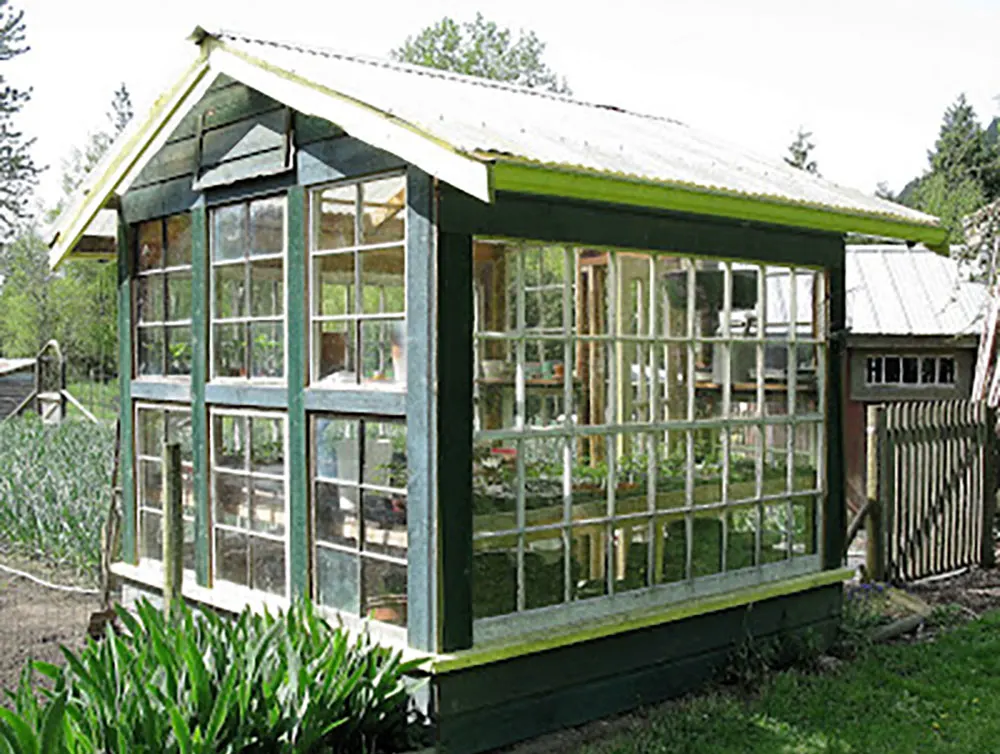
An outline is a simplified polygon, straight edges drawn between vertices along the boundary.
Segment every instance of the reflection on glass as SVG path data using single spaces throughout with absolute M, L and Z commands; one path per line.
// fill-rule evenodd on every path
M 286 590 L 285 546 L 283 542 L 257 537 L 249 537 L 252 579 L 251 588 L 273 594 L 284 595 Z
M 726 513 L 727 540 L 726 545 L 726 567 L 728 571 L 733 571 L 756 566 L 756 534 L 758 526 L 758 508 L 755 506 L 734 510 Z
M 215 377 L 237 377 L 246 376 L 246 324 L 241 324 L 214 325 L 213 332 L 214 371 Z
M 274 418 L 266 418 L 254 416 L 250 418 L 251 436 L 251 471 L 257 473 L 266 473 L 280 476 L 283 472 L 285 463 L 283 425 L 282 420 Z
M 186 375 L 191 373 L 192 349 L 191 327 L 187 326 L 174 326 L 165 328 L 166 336 L 166 349 L 167 365 L 166 374 L 171 375 Z
M 242 470 L 246 469 L 248 444 L 247 416 L 222 414 L 215 414 L 212 420 L 212 433 L 214 448 L 214 466 Z
M 192 430 L 190 413 L 186 411 L 172 411 L 166 412 L 167 423 L 166 428 L 166 439 L 168 443 L 178 443 L 180 447 L 182 464 L 189 465 L 193 463 Z
M 161 446 L 164 435 L 163 412 L 155 409 L 140 408 L 138 412 L 138 429 L 137 433 L 139 454 L 154 457 L 158 457 L 162 450 Z
M 285 529 L 284 511 L 285 513 L 284 484 L 282 480 L 263 479 L 255 478 L 252 482 L 252 505 L 250 517 L 250 529 L 279 537 L 284 535 Z
M 792 556 L 795 557 L 815 554 L 817 550 L 816 545 L 816 510 L 817 498 L 809 496 L 793 498 L 792 505 Z
M 161 322 L 164 318 L 164 306 L 163 279 L 162 275 L 139 277 L 136 282 L 136 298 L 137 318 L 140 323 L 151 322 Z
M 150 511 L 142 510 L 140 520 L 140 559 L 162 560 L 162 515 Z
M 162 268 L 163 264 L 163 253 L 162 224 L 160 220 L 155 220 L 139 224 L 137 231 L 138 260 L 137 267 L 140 272 Z
M 642 521 L 614 527 L 614 546 L 615 592 L 623 592 L 643 588 L 648 585 L 649 561 L 649 527 L 648 522 Z
M 405 565 L 366 558 L 362 558 L 362 614 L 375 620 L 405 627 L 407 616 L 407 574 Z
M 761 534 L 761 562 L 766 563 L 776 562 L 788 559 L 789 537 L 788 507 L 786 503 L 763 505 L 763 522 Z
M 247 248 L 246 227 L 246 205 L 242 204 L 219 207 L 212 212 L 214 226 L 213 241 L 213 259 L 217 261 L 235 260 L 243 257 Z
M 355 335 L 355 324 L 351 322 L 322 322 L 315 327 L 316 339 L 317 379 L 338 383 L 355 384 L 357 380 L 355 369 L 356 352 Z
M 215 521 L 228 526 L 246 528 L 249 520 L 249 489 L 247 479 L 242 476 L 217 472 L 214 476 L 214 483 L 213 498 L 215 502 Z
M 400 176 L 367 182 L 361 185 L 362 207 L 361 229 L 362 233 L 362 242 L 366 244 L 377 244 L 403 240 L 405 224 L 405 177 Z
M 247 311 L 246 304 L 246 289 L 245 268 L 241 265 L 226 265 L 216 267 L 214 271 L 215 277 L 215 307 L 214 318 L 219 319 L 226 319 L 246 316 Z
M 358 254 L 361 266 L 361 277 L 363 310 L 364 314 L 401 313 L 405 311 L 405 256 L 402 246 L 384 249 L 367 250 Z
M 284 308 L 283 263 L 280 258 L 254 262 L 250 266 L 251 293 L 250 298 L 250 316 L 255 317 L 280 317 L 283 313 Z
M 140 460 L 139 464 L 140 472 L 140 506 L 162 510 L 163 503 L 162 498 L 163 493 L 162 478 L 162 460 Z
M 406 377 L 406 336 L 404 320 L 361 320 L 361 359 L 362 365 L 361 382 L 371 384 L 388 383 L 395 387 L 405 385 Z
M 248 572 L 249 568 L 248 557 L 248 543 L 246 534 L 217 528 L 215 532 L 215 553 L 216 575 L 220 579 L 244 586 L 249 586 Z
M 137 356 L 138 366 L 138 372 L 140 376 L 157 376 L 163 374 L 164 349 L 164 332 L 162 328 L 157 326 L 147 327 L 140 326 L 137 330 L 137 344 L 138 352 Z
M 282 253 L 284 246 L 284 198 L 279 197 L 252 201 L 250 205 L 250 228 L 251 238 L 250 255 L 278 254 Z
M 167 293 L 166 310 L 166 320 L 171 321 L 191 319 L 192 305 L 191 272 L 186 272 L 166 274 Z
M 564 602 L 565 562 L 563 540 L 560 531 L 550 531 L 530 532 L 526 535 L 524 562 L 525 592 L 525 605 L 527 609 L 539 608 Z
M 316 546 L 316 587 L 317 599 L 321 604 L 355 614 L 360 613 L 360 565 L 358 556 L 321 546 Z
M 364 540 L 363 549 L 370 552 L 405 559 L 407 547 L 407 507 L 405 494 L 366 490 L 363 493 Z
M 189 214 L 184 213 L 168 217 L 166 221 L 167 244 L 166 255 L 166 267 L 186 266 L 191 264 L 191 218 Z
M 251 343 L 251 351 L 250 355 L 251 367 L 250 375 L 254 378 L 279 378 L 283 376 L 284 370 L 284 327 L 282 322 L 253 322 L 249 324 Z
M 327 250 L 354 246 L 356 242 L 355 233 L 357 190 L 355 185 L 324 189 L 318 196 L 318 223 L 316 245 L 317 250 Z
M 354 549 L 359 547 L 359 521 L 358 516 L 360 495 L 358 488 L 344 483 L 317 482 L 314 487 L 315 532 L 318 542 Z
M 350 253 L 324 255 L 315 261 L 317 272 L 317 288 L 316 297 L 317 313 L 324 316 L 337 316 L 350 314 L 355 311 L 355 255 Z
M 472 579 L 472 597 L 473 617 L 477 619 L 511 613 L 516 610 L 517 598 L 517 572 L 516 561 L 510 548 L 504 546 L 503 540 L 487 540 L 477 542 L 473 560 Z

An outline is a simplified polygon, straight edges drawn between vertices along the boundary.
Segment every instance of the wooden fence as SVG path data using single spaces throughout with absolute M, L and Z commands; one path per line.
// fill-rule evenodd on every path
M 994 543 L 993 528 L 996 506 L 996 471 L 995 456 L 997 445 L 995 412 L 982 402 L 960 400 L 935 402 L 901 402 L 871 409 L 869 419 L 876 458 L 869 465 L 869 495 L 879 501 L 872 513 L 869 529 L 869 570 L 874 577 L 896 582 L 911 581 L 975 564 L 994 565 Z

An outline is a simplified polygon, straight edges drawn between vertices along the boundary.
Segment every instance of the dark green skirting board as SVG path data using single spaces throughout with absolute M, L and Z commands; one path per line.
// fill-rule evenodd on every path
M 838 584 L 565 647 L 436 676 L 433 680 L 439 753 L 473 754 L 675 697 L 697 688 L 719 676 L 737 646 L 749 636 L 759 639 L 779 635 L 804 635 L 811 631 L 826 647 L 833 638 L 841 611 L 842 587 Z

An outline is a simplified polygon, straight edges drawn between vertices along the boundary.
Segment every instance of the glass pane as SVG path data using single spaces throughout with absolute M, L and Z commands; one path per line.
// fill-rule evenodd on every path
M 166 344 L 167 354 L 167 375 L 190 375 L 192 364 L 192 343 L 191 328 L 187 326 L 165 328 L 167 340 Z
M 684 431 L 673 431 L 668 433 L 657 443 L 657 454 L 656 505 L 658 509 L 668 510 L 686 507 L 687 451 L 688 437 L 689 433 Z
M 764 346 L 765 415 L 770 416 L 786 415 L 788 411 L 788 374 L 789 364 L 794 362 L 791 357 L 794 351 L 786 344 L 769 343 Z
M 212 435 L 214 451 L 214 465 L 218 467 L 245 470 L 248 446 L 247 417 L 222 414 L 215 414 L 212 420 Z
M 619 423 L 649 423 L 651 410 L 652 372 L 650 366 L 650 345 L 627 342 L 618 344 L 620 385 L 616 409 Z
M 761 429 L 759 425 L 745 425 L 731 429 L 729 444 L 729 478 L 728 501 L 748 500 L 756 497 L 756 480 L 758 449 L 761 437 Z
M 316 589 L 318 601 L 322 604 L 356 614 L 360 612 L 359 559 L 357 555 L 334 550 L 323 547 L 316 547 Z
M 563 521 L 563 477 L 565 442 L 562 438 L 552 438 L 523 440 L 520 444 L 520 451 L 523 455 L 524 475 L 523 486 L 526 511 L 526 525 L 537 526 Z
M 191 218 L 188 213 L 169 216 L 166 221 L 167 242 L 166 257 L 166 267 L 191 265 Z
M 164 437 L 163 412 L 161 410 L 141 408 L 138 412 L 138 426 L 137 433 L 139 454 L 159 458 L 162 451 L 162 445 Z
M 756 536 L 758 513 L 758 508 L 754 507 L 727 512 L 726 517 L 727 531 L 726 554 L 726 563 L 727 571 L 732 571 L 752 567 L 756 564 Z
M 938 381 L 942 384 L 954 384 L 956 377 L 956 366 L 955 359 L 951 357 L 941 357 L 939 360 L 939 377 Z
M 407 503 L 405 494 L 363 490 L 364 542 L 363 550 L 405 559 L 407 546 Z
M 191 273 L 186 272 L 182 273 L 172 273 L 167 275 L 167 294 L 166 317 L 167 321 L 188 320 L 192 318 L 192 290 Z
M 888 356 L 883 358 L 884 366 L 884 379 L 887 384 L 897 384 L 901 382 L 901 361 L 899 357 L 895 356 Z
M 153 275 L 136 278 L 136 301 L 137 317 L 139 322 L 161 322 L 164 318 L 164 279 L 162 275 Z
M 248 576 L 248 538 L 246 534 L 215 528 L 215 563 L 217 578 L 245 586 L 249 585 Z
M 722 569 L 722 521 L 720 517 L 709 514 L 703 516 L 695 517 L 692 522 L 693 539 L 692 558 L 692 577 L 699 577 L 719 573 Z
M 603 335 L 610 334 L 611 313 L 610 308 L 610 292 L 608 275 L 609 253 L 582 249 L 578 253 L 578 284 L 576 296 L 577 322 L 577 330 L 579 335 Z M 516 275 L 511 275 L 511 284 L 516 291 L 521 289 L 516 280 Z M 513 292 L 509 294 L 511 302 L 515 300 Z
M 788 505 L 783 502 L 778 504 L 766 505 L 762 508 L 764 518 L 761 536 L 762 546 L 761 559 L 763 563 L 777 562 L 788 559 Z
M 906 384 L 917 384 L 919 380 L 919 369 L 918 365 L 919 361 L 916 357 L 904 357 L 902 360 L 902 381 Z
M 185 520 L 183 523 L 183 542 L 182 569 L 191 571 L 195 571 L 195 529 L 193 520 Z
M 148 270 L 162 268 L 163 262 L 162 222 L 157 220 L 139 224 L 137 232 L 137 243 L 138 253 L 137 268 L 140 272 Z
M 883 369 L 883 361 L 881 357 L 869 357 L 866 361 L 866 382 L 869 384 L 880 384 L 883 380 L 882 367 Z
M 251 435 L 251 470 L 256 473 L 266 473 L 282 477 L 285 468 L 283 420 L 259 417 L 250 417 Z
M 793 499 L 792 514 L 792 551 L 793 557 L 816 554 L 816 498 L 810 497 L 800 497 Z
M 790 335 L 790 323 L 793 317 L 791 310 L 791 303 L 792 288 L 791 281 L 792 273 L 790 269 L 785 267 L 767 267 L 765 271 L 766 315 L 765 338 L 788 340 Z
M 223 473 L 213 473 L 214 483 L 213 498 L 215 502 L 215 520 L 219 523 L 234 527 L 247 528 L 249 521 L 249 484 L 247 478 L 239 475 Z
M 395 387 L 405 386 L 406 376 L 406 337 L 404 320 L 375 321 L 361 321 L 361 337 L 362 383 L 372 383 Z
M 229 324 L 225 325 L 214 325 L 213 330 L 213 336 L 214 376 L 219 377 L 243 377 L 247 376 L 246 363 L 246 324 Z
M 730 337 L 738 339 L 756 338 L 758 333 L 758 279 L 761 272 L 757 266 L 731 263 L 730 283 L 732 306 L 729 322 Z
M 561 531 L 528 532 L 525 536 L 524 572 L 525 584 L 525 609 L 534 609 L 562 603 L 565 597 L 565 564 L 563 540 Z
M 285 531 L 285 495 L 284 482 L 279 480 L 253 478 L 252 483 L 252 507 L 250 519 L 250 528 L 255 531 L 262 532 L 276 536 L 283 536 Z
M 362 582 L 363 586 L 362 605 L 362 614 L 375 620 L 405 627 L 407 615 L 407 577 L 405 565 L 384 562 L 362 557 Z
M 610 390 L 610 369 L 612 365 L 608 357 L 609 347 L 607 343 L 590 341 L 576 341 L 575 375 L 579 382 L 579 388 L 575 397 L 577 401 L 576 412 L 576 423 L 584 425 L 602 425 L 608 423 L 608 406 L 609 400 L 613 406 L 614 398 Z
M 250 537 L 252 580 L 251 587 L 271 594 L 284 595 L 286 591 L 285 543 L 257 537 Z
M 937 372 L 937 360 L 933 357 L 923 357 L 921 360 L 921 378 L 920 380 L 922 384 L 932 384 L 936 382 Z
M 340 483 L 316 482 L 314 489 L 315 525 L 315 534 L 317 541 L 356 549 L 358 545 L 359 530 L 358 511 L 359 491 L 356 487 Z
M 162 326 L 141 327 L 137 328 L 138 372 L 139 376 L 154 376 L 163 374 L 164 346 L 164 334 Z
M 764 435 L 763 482 L 763 494 L 768 495 L 780 494 L 787 491 L 787 441 L 789 428 L 784 426 L 763 426 Z
M 571 596 L 575 601 L 607 595 L 608 591 L 607 579 L 608 563 L 608 529 L 606 523 L 597 523 L 587 526 L 575 526 L 572 531 L 572 572 L 574 584 Z
M 363 311 L 368 314 L 383 313 L 401 313 L 405 311 L 405 258 L 403 246 L 385 249 L 364 251 L 359 253 L 361 266 L 363 299 Z
M 475 549 L 472 573 L 472 603 L 473 615 L 475 619 L 507 614 L 515 612 L 517 591 L 516 582 L 516 557 L 513 548 L 504 546 L 504 540 L 482 540 L 475 543 Z
M 225 319 L 246 316 L 247 310 L 245 269 L 244 265 L 232 265 L 218 266 L 214 268 L 214 280 L 215 304 L 214 319 Z
M 215 209 L 213 215 L 214 228 L 213 241 L 213 259 L 218 261 L 239 259 L 244 256 L 247 248 L 246 229 L 246 205 L 239 204 Z
M 195 515 L 194 484 L 194 472 L 192 467 L 188 466 L 182 466 L 182 511 L 184 517 L 193 519 Z
M 249 324 L 251 341 L 251 377 L 258 378 L 281 378 L 284 373 L 284 326 L 282 322 L 253 322 Z
M 368 182 L 361 185 L 362 197 L 362 241 L 366 244 L 385 243 L 404 239 L 405 223 L 405 177 L 401 176 Z
M 315 382 L 322 382 L 356 384 L 355 363 L 356 354 L 355 335 L 355 322 L 326 322 L 315 326 L 316 339 L 315 350 L 316 367 Z
M 658 306 L 656 315 L 655 330 L 661 337 L 688 337 L 687 293 L 688 285 L 688 271 L 691 262 L 686 259 L 657 256 L 655 261 L 657 282 L 657 298 Z
M 645 522 L 635 522 L 614 527 L 614 564 L 615 592 L 623 592 L 644 588 L 648 585 L 649 525 Z
M 694 492 L 694 503 L 698 505 L 720 502 L 722 498 L 723 442 L 724 430 L 713 429 L 709 430 L 699 430 L 693 433 L 694 437 L 695 485 Z
M 318 197 L 318 226 L 316 230 L 316 249 L 323 250 L 341 248 L 355 245 L 355 228 L 357 187 L 353 185 L 322 190 Z
M 813 424 L 797 425 L 795 432 L 793 490 L 813 490 L 817 488 L 817 467 L 819 448 L 819 433 L 820 425 Z
M 506 531 L 516 526 L 515 511 L 517 481 L 516 464 L 516 451 L 515 447 L 479 441 L 474 444 L 473 453 L 473 501 L 474 529 L 475 533 Z
M 314 258 L 316 274 L 316 300 L 317 314 L 325 316 L 335 316 L 355 313 L 355 253 L 347 252 Z
M 320 417 L 315 420 L 314 448 L 315 468 L 316 475 L 328 479 L 337 479 L 357 484 L 361 481 L 360 458 L 360 421 Z
M 686 576 L 687 548 L 687 527 L 685 519 L 677 514 L 673 516 L 659 518 L 656 525 L 657 549 L 656 571 L 654 575 L 654 583 L 671 583 L 684 580 Z
M 163 539 L 162 534 L 162 518 L 160 514 L 143 510 L 140 516 L 140 551 L 139 555 L 140 559 L 162 560 Z
M 191 465 L 193 461 L 192 434 L 192 425 L 190 413 L 181 411 L 167 411 L 166 416 L 167 421 L 166 436 L 168 443 L 179 443 L 181 448 L 181 460 L 183 465 Z
M 163 493 L 162 480 L 162 460 L 139 460 L 139 473 L 140 477 L 139 502 L 142 507 L 162 510 L 163 505 L 162 498 Z
M 252 263 L 250 267 L 251 282 L 250 315 L 254 317 L 261 317 L 282 316 L 284 309 L 284 290 L 283 263 L 281 259 L 272 259 Z
M 406 425 L 401 422 L 387 422 L 365 421 L 365 465 L 363 480 L 366 484 L 395 488 L 405 492 L 407 485 L 407 462 Z
M 284 214 L 285 200 L 282 196 L 268 199 L 257 200 L 250 203 L 251 255 L 274 254 L 281 254 L 284 248 Z

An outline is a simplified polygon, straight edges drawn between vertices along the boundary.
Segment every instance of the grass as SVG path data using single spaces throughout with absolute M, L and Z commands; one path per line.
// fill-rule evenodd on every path
M 95 425 L 89 422 L 69 420 L 59 425 L 43 425 L 37 417 L 27 416 L 0 423 L 0 548 L 24 557 L 41 560 L 53 566 L 71 570 L 88 581 L 96 581 L 100 562 L 100 533 L 110 498 L 114 435 L 113 427 Z
M 719 692 L 649 710 L 632 725 L 608 739 L 581 749 L 580 754 L 699 754 L 704 751 L 713 754 L 911 754 L 915 752 L 993 752 L 1000 748 L 1000 611 L 921 643 L 876 646 L 862 658 L 831 674 L 814 675 L 791 671 L 775 675 L 758 696 L 748 699 Z
M 113 423 L 118 417 L 118 409 L 119 387 L 116 378 L 104 383 L 92 381 L 67 382 L 67 391 L 83 404 L 97 419 L 103 422 Z M 74 406 L 70 405 L 68 409 L 69 416 L 82 416 Z

